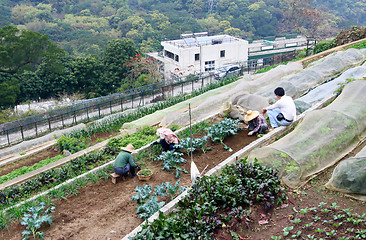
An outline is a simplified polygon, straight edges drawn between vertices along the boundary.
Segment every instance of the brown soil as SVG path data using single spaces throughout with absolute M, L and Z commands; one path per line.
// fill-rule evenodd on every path
M 0 176 L 2 176 L 7 174 L 15 170 L 24 166 L 31 166 L 45 159 L 54 157 L 60 154 L 58 149 L 56 146 L 52 146 L 36 154 L 27 157 L 8 164 L 3 166 L 0 171 Z
M 175 183 L 177 180 L 172 173 L 161 171 L 161 163 L 153 162 L 147 162 L 147 167 L 153 170 L 154 176 L 147 182 L 140 181 L 136 178 L 123 180 L 119 179 L 117 184 L 112 184 L 110 180 L 91 184 L 81 189 L 77 196 L 70 196 L 66 199 L 55 201 L 56 211 L 53 215 L 53 222 L 51 226 L 45 226 L 40 230 L 45 232 L 45 239 L 120 239 L 143 222 L 136 213 L 136 203 L 131 201 L 131 196 L 135 195 L 134 189 L 139 185 L 150 184 L 154 187 L 164 182 Z M 335 203 L 342 209 L 351 208 L 356 212 L 362 214 L 366 212 L 366 203 L 352 199 L 342 194 L 325 189 L 324 185 L 331 176 L 334 167 L 325 171 L 298 190 L 288 190 L 289 201 L 283 205 L 275 208 L 266 213 L 261 206 L 253 206 L 249 230 L 245 225 L 229 226 L 221 230 L 215 235 L 215 239 L 234 239 L 229 231 L 235 231 L 243 239 L 259 240 L 264 239 L 271 239 L 271 236 L 278 236 L 283 234 L 282 229 L 287 226 L 293 226 L 292 219 L 301 217 L 302 223 L 307 223 L 300 213 L 294 211 L 309 207 L 317 206 L 320 202 Z M 223 151 L 222 145 L 209 143 L 212 150 L 203 155 L 200 151 L 194 153 L 194 160 L 200 172 L 208 165 L 207 171 L 212 168 L 235 152 L 241 149 L 257 138 L 247 136 L 247 130 L 242 130 L 238 135 L 229 137 L 225 140 L 226 144 L 232 148 L 234 152 Z M 17 222 L 10 225 L 8 230 L 1 230 L 1 239 L 19 239 L 24 227 Z M 190 174 L 182 174 L 181 181 L 181 187 L 190 185 Z M 316 233 L 314 227 L 308 232 L 299 227 L 291 232 L 303 231 L 303 236 Z M 346 158 L 355 155 L 366 143 L 349 154 Z M 189 160 L 182 168 L 191 169 Z M 259 224 L 265 219 L 269 223 Z M 338 228 L 339 233 L 345 230 Z M 168 202 L 169 198 L 161 200 Z
M 363 214 L 366 213 L 366 203 L 346 196 L 341 193 L 327 190 L 324 186 L 330 178 L 335 167 L 334 166 L 326 170 L 298 190 L 287 190 L 289 201 L 267 213 L 262 206 L 255 206 L 252 208 L 251 219 L 249 219 L 249 228 L 244 224 L 229 226 L 221 230 L 215 235 L 216 239 L 234 239 L 229 231 L 233 231 L 240 235 L 241 239 L 254 240 L 264 240 L 271 239 L 272 236 L 282 236 L 281 239 L 289 239 L 294 234 L 301 230 L 301 237 L 308 240 L 307 235 L 314 235 L 318 239 L 338 239 L 342 236 L 347 236 L 346 228 L 354 228 L 358 230 L 366 230 L 365 223 L 362 223 L 357 227 L 344 221 L 342 225 L 338 227 L 322 222 L 325 220 L 333 220 L 333 223 L 340 223 L 333 219 L 333 215 L 343 214 L 341 209 L 353 209 L 353 213 Z M 339 208 L 329 213 L 321 213 L 318 206 L 322 202 L 326 202 L 328 210 L 332 203 L 338 204 Z M 317 207 L 318 211 L 315 216 L 321 216 L 321 220 L 314 222 L 313 218 L 315 213 L 300 214 L 300 209 Z M 366 140 L 344 158 L 345 159 L 353 156 L 366 146 Z M 325 232 L 321 233 L 314 232 L 319 228 L 327 231 L 336 230 L 336 236 L 327 238 Z M 283 237 L 283 229 L 289 226 L 295 226 L 287 238 Z M 300 219 L 302 224 L 295 224 L 291 221 L 296 218 Z M 304 224 L 315 223 L 309 228 L 303 228 Z
M 18 160 L 14 162 L 7 164 L 0 168 L 0 176 L 6 175 L 7 174 L 15 170 L 24 166 L 31 166 L 39 162 L 48 158 L 52 158 L 56 156 L 61 154 L 57 146 L 55 145 L 54 145 L 35 154 Z M 91 137 L 89 141 L 87 141 L 88 146 L 90 146 L 94 145 L 99 142 L 112 137 L 118 134 L 119 132 L 117 131 L 115 132 L 108 132 L 98 133 L 92 136 Z
M 136 194 L 134 189 L 139 185 L 151 184 L 152 188 L 164 182 L 168 182 L 175 183 L 177 180 L 172 172 L 161 171 L 162 163 L 148 161 L 146 166 L 154 172 L 153 176 L 149 181 L 145 182 L 140 181 L 136 178 L 129 178 L 125 180 L 118 179 L 117 184 L 112 184 L 110 180 L 88 185 L 87 187 L 82 188 L 77 196 L 70 196 L 66 199 L 55 201 L 56 212 L 52 214 L 53 218 L 52 226 L 41 229 L 45 232 L 45 239 L 120 239 L 137 227 L 143 220 L 139 219 L 136 213 L 136 203 L 131 201 L 131 196 Z M 238 135 L 227 137 L 224 142 L 234 150 L 232 152 L 224 151 L 222 144 L 208 142 L 208 146 L 213 150 L 207 151 L 205 155 L 200 151 L 195 151 L 193 158 L 200 172 L 208 165 L 206 172 L 251 142 L 257 139 L 255 136 L 247 137 L 248 130 L 241 130 Z M 25 227 L 16 222 L 10 225 L 8 230 L 1 230 L 1 239 L 19 239 Z M 182 174 L 180 186 L 189 186 L 191 183 L 189 174 Z M 183 168 L 190 171 L 190 157 L 185 156 L 189 161 L 181 166 Z M 171 199 L 162 199 L 163 201 L 167 202 Z

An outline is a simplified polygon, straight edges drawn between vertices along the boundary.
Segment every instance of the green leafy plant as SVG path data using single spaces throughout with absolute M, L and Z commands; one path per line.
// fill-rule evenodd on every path
M 181 139 L 181 141 L 177 144 L 174 146 L 177 148 L 181 148 L 186 150 L 188 154 L 191 152 L 195 151 L 197 149 L 201 149 L 205 154 L 207 149 L 208 151 L 209 149 L 205 148 L 207 142 L 209 138 L 208 136 L 205 136 L 201 138 L 189 138 Z
M 180 157 L 184 154 L 173 150 L 170 151 L 166 151 L 161 153 L 158 157 L 153 160 L 158 161 L 163 161 L 163 170 L 167 170 L 169 172 L 175 169 L 175 174 L 176 178 L 180 178 L 181 172 L 189 173 L 186 170 L 179 167 L 177 166 L 179 165 L 186 162 L 185 158 Z
M 150 197 L 145 203 L 142 204 L 137 207 L 137 213 L 141 213 L 139 214 L 139 218 L 147 218 L 154 214 L 156 212 L 162 207 L 165 205 L 165 202 L 159 202 L 157 197 L 155 196 Z
M 207 128 L 208 135 L 206 136 L 209 136 L 213 142 L 218 141 L 223 145 L 225 150 L 232 151 L 232 149 L 226 145 L 225 145 L 223 141 L 225 137 L 232 135 L 236 135 L 238 131 L 240 131 L 242 128 L 238 126 L 240 120 L 238 119 L 234 120 L 229 118 L 226 118 L 219 123 L 214 124 L 210 127 Z
M 288 226 L 290 227 L 285 227 L 283 230 L 283 236 L 285 236 L 285 237 L 289 235 L 291 230 L 293 230 L 294 227 L 292 226 Z
M 71 153 L 75 153 L 86 148 L 87 148 L 87 146 L 85 142 L 87 140 L 84 138 L 79 138 L 71 137 L 64 135 L 63 135 L 58 139 L 57 144 L 57 145 L 61 153 L 63 150 L 67 150 Z
M 165 196 L 170 196 L 171 200 L 173 200 L 177 193 L 182 193 L 185 189 L 185 187 L 179 187 L 180 182 L 180 178 L 175 184 L 176 185 L 172 185 L 170 182 L 166 182 L 159 185 L 154 188 L 154 195 L 167 197 Z
M 151 176 L 152 175 L 152 171 L 149 169 L 142 169 L 144 170 L 140 170 L 138 173 L 138 175 L 145 176 Z
M 191 239 L 213 239 L 213 232 L 226 224 L 231 220 L 246 222 L 248 221 L 244 220 L 250 216 L 250 211 L 246 212 L 244 208 L 249 206 L 253 203 L 260 203 L 264 205 L 267 212 L 276 201 L 279 205 L 286 197 L 284 190 L 280 185 L 280 180 L 276 178 L 275 173 L 272 169 L 261 166 L 257 163 L 248 163 L 244 160 L 240 160 L 236 164 L 227 166 L 223 169 L 221 174 L 206 176 L 195 182 L 190 191 L 178 204 L 176 209 L 171 215 L 167 216 L 159 213 L 159 218 L 144 226 L 141 232 L 136 235 L 133 239 L 176 239 L 180 238 Z M 168 195 L 162 189 L 163 194 Z M 242 210 L 238 209 L 242 206 Z
M 46 205 L 43 201 L 42 203 L 41 201 L 40 206 L 32 207 L 30 207 L 27 209 L 29 213 L 25 213 L 22 219 L 21 224 L 25 226 L 27 230 L 23 231 L 21 236 L 25 238 L 23 239 L 28 239 L 28 236 L 32 234 L 33 238 L 38 238 L 43 239 L 44 235 L 43 231 L 42 233 L 37 231 L 41 226 L 44 222 L 50 225 L 52 224 L 52 216 L 48 215 L 49 214 L 54 212 L 55 207 L 52 206 L 52 207 L 45 209 Z
M 151 192 L 152 194 L 152 189 L 151 185 L 144 185 L 143 187 L 137 186 L 136 186 L 135 190 L 137 193 L 137 194 L 131 197 L 132 202 L 133 201 L 137 201 L 137 204 L 141 204 L 145 203 L 148 198 L 150 198 Z

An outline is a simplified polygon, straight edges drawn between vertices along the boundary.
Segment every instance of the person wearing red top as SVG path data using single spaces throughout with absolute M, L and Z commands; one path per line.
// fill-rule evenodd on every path
M 268 127 L 267 123 L 265 119 L 262 115 L 260 115 L 258 111 L 256 111 L 248 110 L 247 113 L 244 118 L 245 121 L 248 122 L 248 127 L 250 131 L 248 134 L 249 136 L 255 134 L 253 133 L 264 134 Z

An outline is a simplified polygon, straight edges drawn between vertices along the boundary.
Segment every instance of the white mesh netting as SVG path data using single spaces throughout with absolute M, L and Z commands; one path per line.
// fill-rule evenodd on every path
M 345 193 L 358 194 L 366 195 L 366 146 L 360 152 L 353 157 L 343 160 L 338 164 L 334 170 L 331 178 L 326 185 L 327 188 Z
M 351 48 L 345 51 L 337 52 L 319 60 L 314 62 L 305 69 L 292 76 L 286 80 L 281 81 L 277 84 L 279 87 L 283 87 L 286 91 L 286 95 L 290 96 L 294 99 L 298 98 L 305 94 L 308 90 L 317 86 L 321 84 L 327 80 L 336 76 L 348 69 L 359 65 L 365 60 L 365 56 L 360 50 Z M 271 88 L 266 88 L 265 91 L 258 92 L 258 94 L 269 98 L 269 102 L 272 103 L 277 100 L 276 99 Z
M 295 100 L 296 105 L 299 113 L 302 113 L 316 103 L 322 100 L 327 97 L 332 96 L 336 90 L 340 88 L 340 84 L 345 83 L 347 79 L 360 79 L 366 76 L 366 68 L 365 63 L 364 65 L 349 69 L 342 74 L 338 77 L 313 89 L 303 96 Z
M 302 185 L 315 174 L 332 165 L 340 159 L 347 153 L 354 148 L 364 134 L 366 126 L 366 107 L 365 102 L 366 80 L 358 80 L 347 85 L 339 97 L 330 105 L 322 110 L 318 110 L 308 113 L 304 118 L 292 132 L 274 143 L 262 148 L 255 149 L 249 155 L 248 160 L 253 162 L 255 158 L 262 164 L 276 168 L 280 172 L 283 182 L 290 187 L 297 187 Z

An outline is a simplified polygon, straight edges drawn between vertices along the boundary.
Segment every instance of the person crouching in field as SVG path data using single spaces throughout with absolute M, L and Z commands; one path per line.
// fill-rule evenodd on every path
M 137 153 L 132 144 L 128 144 L 127 147 L 120 147 L 123 151 L 119 153 L 115 160 L 113 167 L 115 173 L 121 176 L 127 176 L 129 171 L 131 174 L 131 178 L 137 176 L 135 170 L 137 167 L 140 171 L 141 170 L 140 166 L 136 164 L 132 156 L 132 153 Z
M 251 131 L 247 134 L 250 136 L 256 133 L 257 134 L 264 134 L 268 127 L 267 123 L 264 117 L 257 111 L 248 110 L 244 118 L 245 121 L 248 122 L 248 129 Z
M 164 151 L 174 150 L 175 149 L 174 146 L 179 142 L 180 142 L 179 138 L 175 135 L 173 131 L 167 128 L 165 128 L 161 127 L 163 128 L 158 128 L 156 133 L 160 138 L 159 140 L 155 141 L 150 145 L 152 146 L 158 144 L 160 144 Z

